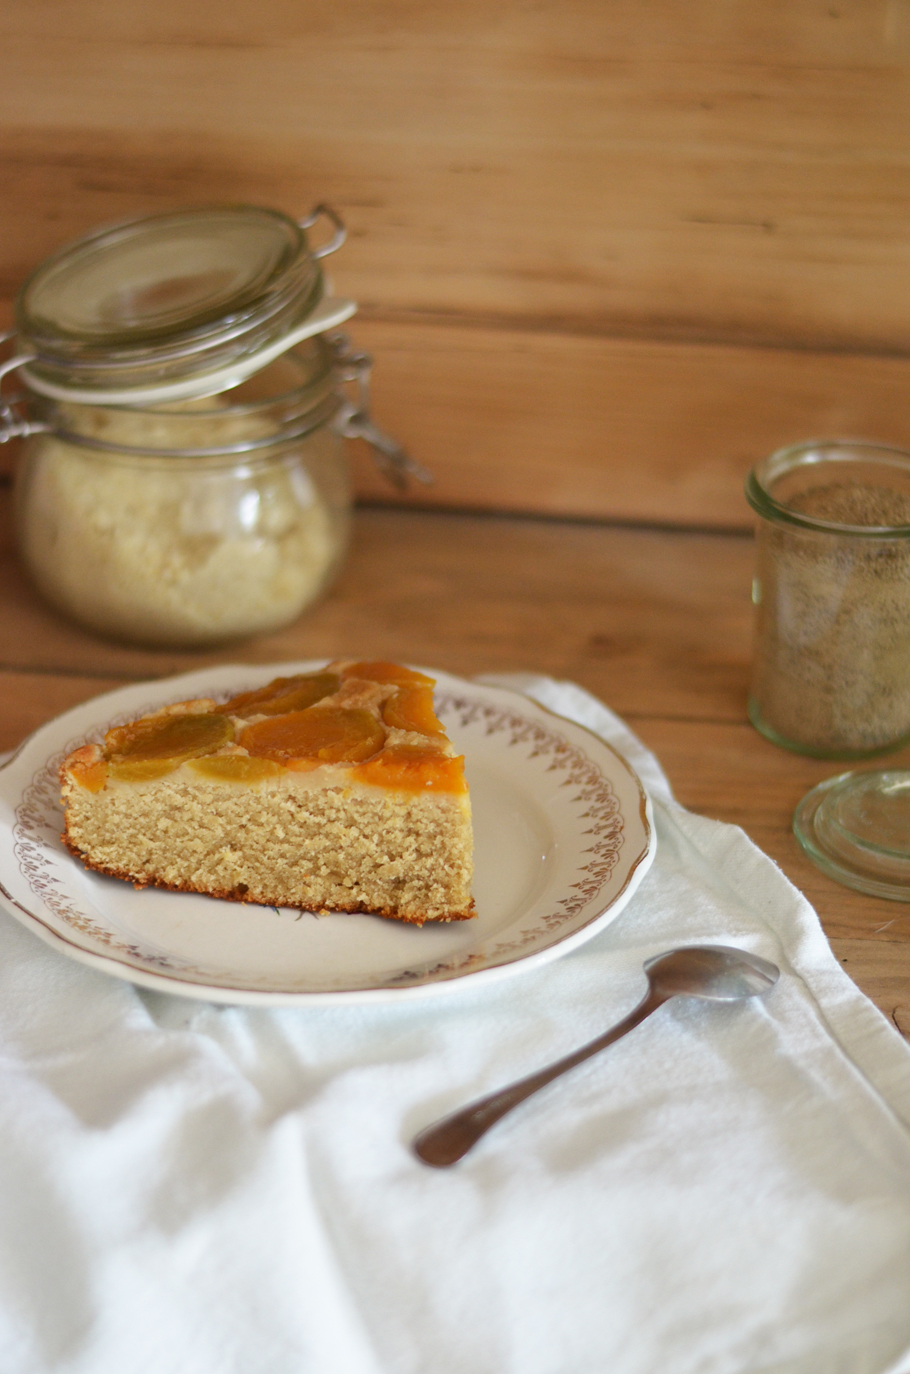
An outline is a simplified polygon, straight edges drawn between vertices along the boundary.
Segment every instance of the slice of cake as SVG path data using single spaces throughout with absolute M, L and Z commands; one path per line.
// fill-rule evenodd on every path
M 66 845 L 88 868 L 135 883 L 247 902 L 320 911 L 368 911 L 414 923 L 465 919 L 473 915 L 471 813 L 463 765 L 433 712 L 433 679 L 395 664 L 341 661 L 317 673 L 279 679 L 220 704 L 210 698 L 187 701 L 108 730 L 103 745 L 87 744 L 68 755 L 61 768 Z

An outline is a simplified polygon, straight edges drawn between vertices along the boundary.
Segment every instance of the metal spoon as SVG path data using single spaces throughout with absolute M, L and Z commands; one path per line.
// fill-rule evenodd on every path
M 712 1001 L 733 1001 L 768 992 L 778 979 L 779 969 L 773 963 L 735 948 L 720 946 L 699 946 L 676 949 L 648 959 L 644 965 L 650 987 L 641 1003 L 611 1030 L 561 1060 L 446 1117 L 421 1131 L 412 1143 L 416 1154 L 426 1164 L 442 1169 L 462 1158 L 489 1128 L 520 1103 L 547 1084 L 628 1033 L 665 1002 L 676 996 L 693 996 Z

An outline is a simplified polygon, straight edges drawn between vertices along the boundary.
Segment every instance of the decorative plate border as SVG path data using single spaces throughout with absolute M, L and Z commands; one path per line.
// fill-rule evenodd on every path
M 124 970 L 119 976 L 144 975 L 156 986 L 171 985 L 170 990 L 228 1000 L 231 993 L 263 1000 L 317 1001 L 421 991 L 474 972 L 492 972 L 520 961 L 521 952 L 539 944 L 542 934 L 553 934 L 584 910 L 603 891 L 619 861 L 625 840 L 625 824 L 618 796 L 599 765 L 560 732 L 511 708 L 441 688 L 435 695 L 440 716 L 455 715 L 463 728 L 480 723 L 486 735 L 507 735 L 507 746 L 528 748 L 527 758 L 547 758 L 547 771 L 564 773 L 559 786 L 577 789 L 570 802 L 586 806 L 579 819 L 588 821 L 590 843 L 569 890 L 552 911 L 534 917 L 533 926 L 508 939 L 488 942 L 484 950 L 457 954 L 429 965 L 405 969 L 384 982 L 323 991 L 275 989 L 273 978 L 247 978 L 240 987 L 235 972 L 200 968 L 187 959 L 122 940 L 73 902 L 52 870 L 60 852 L 52 849 L 61 827 L 58 770 L 66 755 L 83 743 L 99 741 L 105 729 L 188 697 L 186 691 L 107 718 L 104 724 L 75 737 L 37 770 L 15 810 L 14 851 L 20 871 L 30 890 L 66 927 L 102 946 L 102 953 L 68 938 L 18 901 L 0 884 L 5 899 L 54 938 L 88 959 L 114 962 Z M 610 897 L 606 910 L 611 910 L 653 855 L 653 828 L 648 818 L 646 794 L 632 768 L 602 738 L 527 697 L 528 706 L 585 734 L 609 751 L 637 786 L 646 843 L 630 868 L 622 889 Z M 566 937 L 573 943 L 606 912 L 597 905 L 588 919 Z M 234 684 L 230 689 L 198 690 L 191 695 L 224 701 L 238 689 Z M 521 702 L 520 692 L 478 686 L 478 690 L 513 695 Z M 530 953 L 546 957 L 554 948 L 553 941 Z M 263 665 L 263 674 L 291 665 Z M 4 767 L 14 762 L 28 744 L 26 740 Z
M 604 887 L 619 860 L 624 837 L 624 824 L 619 801 L 610 782 L 599 767 L 561 734 L 508 709 L 443 692 L 436 695 L 440 717 L 451 711 L 458 715 L 463 727 L 482 720 L 487 735 L 509 732 L 508 747 L 530 744 L 529 758 L 552 756 L 547 771 L 566 771 L 560 786 L 580 788 L 574 800 L 589 807 L 579 818 L 591 820 L 590 834 L 593 842 L 587 852 L 593 857 L 578 869 L 579 880 L 571 884 L 574 895 L 560 899 L 556 909 L 542 917 L 536 917 L 533 929 L 509 940 L 496 942 L 484 955 L 472 954 L 443 961 L 433 966 L 433 973 L 439 976 L 456 976 L 475 963 L 482 962 L 485 967 L 499 966 L 507 956 L 538 942 L 540 930 L 551 932 L 558 929 L 587 906 Z M 393 981 L 398 984 L 421 977 L 421 972 L 406 970 Z
M 123 712 L 85 733 L 72 739 L 36 772 L 15 810 L 14 852 L 20 871 L 34 894 L 65 925 L 102 945 L 108 957 L 117 958 L 140 971 L 146 969 L 183 980 L 210 979 L 215 971 L 201 969 L 190 961 L 116 938 L 115 934 L 74 903 L 61 889 L 61 885 L 53 870 L 55 853 L 48 844 L 59 839 L 63 825 L 63 811 L 60 801 L 60 767 L 69 754 L 84 744 L 101 742 L 107 730 L 187 698 L 178 696 L 163 702 L 150 703 L 136 711 Z M 231 692 L 220 691 L 198 694 L 212 697 L 215 701 L 228 700 Z M 220 976 L 229 979 L 233 976 L 225 970 Z

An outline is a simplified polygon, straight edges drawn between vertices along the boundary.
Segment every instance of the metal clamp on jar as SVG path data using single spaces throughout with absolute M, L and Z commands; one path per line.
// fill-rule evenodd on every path
M 16 483 L 19 547 L 38 590 L 58 609 L 93 631 L 138 643 L 190 647 L 208 645 L 285 626 L 320 595 L 338 571 L 346 551 L 351 501 L 344 437 L 363 437 L 374 446 L 377 464 L 396 485 L 432 479 L 369 420 L 368 355 L 353 353 L 337 327 L 356 312 L 355 302 L 327 296 L 319 260 L 342 245 L 346 230 L 333 210 L 320 205 L 300 224 L 276 210 L 246 206 L 181 212 L 136 220 L 89 234 L 46 260 L 24 284 L 16 303 L 15 355 L 0 366 L 0 378 L 15 372 L 25 389 L 0 404 L 0 442 L 23 436 L 25 448 Z M 322 247 L 311 247 L 306 232 L 323 216 L 332 221 L 333 237 Z

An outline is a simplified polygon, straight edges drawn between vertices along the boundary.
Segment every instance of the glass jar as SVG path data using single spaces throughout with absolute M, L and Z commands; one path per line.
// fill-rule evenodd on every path
M 373 445 L 379 465 L 396 484 L 429 477 L 368 419 L 368 355 L 352 353 L 344 336 L 326 332 L 353 313 L 355 303 L 328 297 L 318 260 L 343 242 L 344 229 L 335 213 L 321 206 L 299 225 L 276 210 L 228 206 L 156 216 L 92 233 L 49 258 L 26 282 L 16 303 L 18 354 L 0 367 L 0 376 L 15 371 L 26 389 L 0 406 L 0 440 L 26 439 L 17 480 L 17 529 L 22 557 L 39 591 L 59 610 L 92 631 L 147 646 L 202 647 L 280 628 L 292 621 L 325 590 L 341 565 L 347 543 L 350 501 L 344 437 L 363 437 Z M 305 232 L 322 214 L 333 221 L 335 236 L 324 248 L 311 248 Z M 360 389 L 352 400 L 343 387 L 351 381 Z
M 20 551 L 38 590 L 58 609 L 91 631 L 147 645 L 202 646 L 279 628 L 293 621 L 328 585 L 341 564 L 347 544 L 350 500 L 343 432 L 346 408 L 334 385 L 336 372 L 329 344 L 313 338 L 228 393 L 141 409 L 94 406 L 34 398 L 32 432 L 25 442 L 17 480 L 17 526 Z
M 910 739 L 910 454 L 886 446 L 858 441 L 814 441 L 779 450 L 752 471 L 746 485 L 747 498 L 758 515 L 753 599 L 756 607 L 753 674 L 749 707 L 752 723 L 774 743 L 818 758 L 861 759 L 892 750 Z

